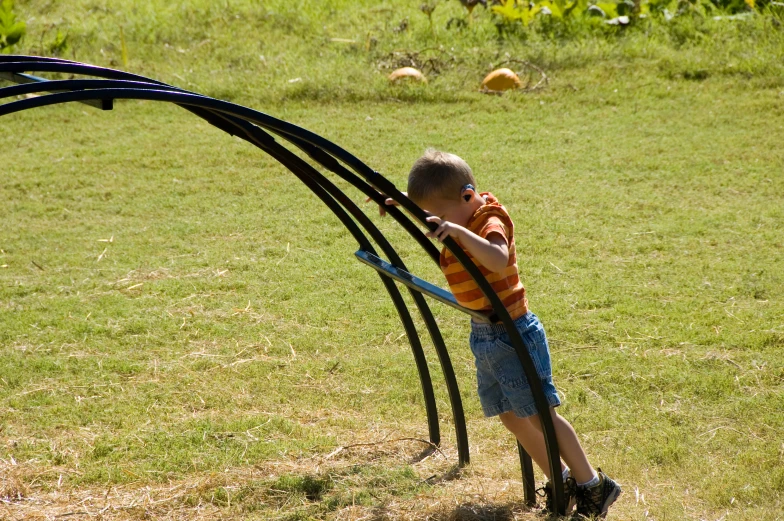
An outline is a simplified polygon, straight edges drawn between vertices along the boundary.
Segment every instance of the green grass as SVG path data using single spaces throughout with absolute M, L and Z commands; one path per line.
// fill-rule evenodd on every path
M 490 189 L 508 206 L 518 226 L 521 275 L 551 340 L 556 380 L 565 398 L 562 414 L 573 422 L 593 461 L 621 482 L 625 491 L 611 519 L 780 519 L 784 486 L 782 441 L 784 316 L 782 133 L 784 129 L 781 31 L 762 20 L 750 29 L 716 24 L 705 38 L 682 29 L 693 41 L 677 42 L 675 29 L 631 33 L 618 40 L 586 35 L 559 44 L 533 34 L 528 44 L 494 40 L 492 24 L 482 16 L 465 32 L 446 32 L 444 24 L 460 5 L 439 7 L 436 37 L 453 44 L 461 63 L 423 87 L 391 88 L 376 65 L 393 48 L 423 49 L 432 36 L 416 4 L 313 2 L 300 11 L 281 3 L 231 2 L 228 7 L 148 2 L 122 14 L 97 1 L 20 5 L 29 26 L 28 51 L 47 40 L 46 23 L 67 27 L 77 59 L 122 66 L 115 28 L 125 19 L 131 70 L 269 112 L 334 140 L 403 187 L 408 168 L 427 145 L 454 151 L 473 165 L 481 189 Z M 354 240 L 304 186 L 263 154 L 171 106 L 125 101 L 106 114 L 82 105 L 41 109 L 2 118 L 5 170 L 0 192 L 0 391 L 0 493 L 11 516 L 31 518 L 102 508 L 113 505 L 104 516 L 194 516 L 267 519 L 452 518 L 535 517 L 521 509 L 514 445 L 496 421 L 483 419 L 475 395 L 466 316 L 433 304 L 455 364 L 468 419 L 473 464 L 459 479 L 442 479 L 456 460 L 446 397 L 433 349 L 428 349 L 444 430 L 444 452 L 418 462 L 426 429 L 418 380 L 403 331 L 376 275 L 353 259 Z M 474 89 L 497 52 L 534 60 L 550 74 L 551 86 L 535 93 L 486 98 Z M 379 219 L 369 204 L 366 208 L 416 273 L 440 284 L 441 273 L 391 221 Z M 362 40 L 370 26 L 377 47 L 326 42 L 331 36 Z M 407 33 L 391 31 L 405 15 L 412 23 Z

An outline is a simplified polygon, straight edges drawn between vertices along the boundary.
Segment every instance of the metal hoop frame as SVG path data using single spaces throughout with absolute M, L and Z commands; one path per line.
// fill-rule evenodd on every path
M 0 89 L 0 99 L 31 94 L 47 94 L 0 104 L 0 116 L 40 107 L 80 101 L 105 110 L 112 110 L 114 100 L 125 99 L 158 101 L 176 104 L 230 134 L 249 142 L 272 157 L 289 170 L 327 206 L 358 242 L 360 253 L 377 256 L 372 239 L 394 268 L 410 276 L 403 261 L 383 234 L 354 202 L 310 163 L 278 142 L 272 134 L 302 151 L 317 164 L 351 184 L 377 203 L 383 205 L 386 197 L 392 198 L 422 225 L 433 231 L 437 225 L 426 222 L 426 213 L 406 197 L 387 179 L 341 147 L 305 129 L 249 108 L 201 95 L 134 74 L 61 59 L 30 56 L 0 55 L 0 78 L 19 84 Z M 542 425 L 549 460 L 554 512 L 563 515 L 565 510 L 559 450 L 549 406 L 534 365 L 522 339 L 498 296 L 473 262 L 453 239 L 448 238 L 443 242 L 473 278 L 492 305 L 495 320 L 504 324 L 529 382 Z M 416 284 L 407 284 L 409 291 L 430 335 L 445 378 L 455 429 L 459 465 L 464 466 L 470 459 L 464 412 L 453 367 L 439 328 L 423 294 L 433 295 Z M 430 442 L 437 446 L 440 442 L 440 429 L 432 382 L 419 335 L 403 298 L 390 271 L 374 265 L 396 308 L 409 340 L 424 396 Z M 410 218 L 396 207 L 387 207 L 391 217 L 395 219 L 435 262 L 439 262 L 439 251 Z M 535 504 L 534 480 L 531 459 L 518 442 L 526 504 Z M 42 72 L 85 76 L 89 79 L 51 80 L 29 75 Z M 470 311 L 452 302 L 452 306 L 470 314 Z

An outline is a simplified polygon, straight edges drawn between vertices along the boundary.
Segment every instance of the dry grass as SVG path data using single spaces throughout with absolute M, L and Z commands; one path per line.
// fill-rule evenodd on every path
M 396 465 L 411 462 L 426 489 L 411 498 L 391 498 L 382 505 L 346 505 L 334 510 L 326 518 L 338 520 L 385 519 L 411 520 L 427 518 L 437 520 L 519 520 L 536 518 L 519 500 L 522 494 L 521 486 L 515 481 L 484 475 L 471 468 L 460 471 L 439 451 L 421 450 L 424 444 L 414 439 L 406 439 L 349 447 L 333 457 L 327 456 L 306 459 L 273 461 L 247 468 L 232 468 L 220 473 L 210 473 L 157 485 L 131 483 L 125 485 L 46 490 L 24 482 L 34 482 L 36 470 L 3 463 L 2 471 L 6 485 L 0 508 L 4 519 L 46 520 L 70 518 L 125 520 L 149 519 L 223 519 L 236 516 L 244 511 L 249 517 L 247 499 L 234 503 L 230 496 L 246 484 L 263 480 L 269 482 L 282 475 L 312 475 L 331 476 L 349 489 L 364 485 L 347 478 L 347 470 L 373 462 Z M 259 511 L 264 519 L 285 518 L 290 515 L 290 498 L 285 492 L 270 488 L 256 493 L 253 500 L 270 507 Z M 226 491 L 227 496 L 216 498 L 216 490 Z M 308 498 L 294 498 L 304 503 L 308 503 Z M 280 505 L 276 514 L 275 503 Z
M 456 448 L 450 444 L 434 449 L 427 441 L 412 437 L 394 437 L 397 433 L 372 430 L 355 435 L 352 443 L 312 457 L 271 460 L 251 466 L 228 468 L 218 472 L 196 473 L 164 483 L 152 484 L 144 478 L 122 485 L 77 487 L 59 486 L 70 469 L 2 461 L 0 468 L 3 494 L 0 500 L 0 518 L 14 521 L 31 520 L 82 519 L 108 520 L 259 519 L 283 520 L 302 519 L 328 519 L 338 521 L 382 520 L 483 521 L 529 521 L 545 519 L 536 508 L 532 509 L 522 503 L 523 491 L 506 438 L 481 444 L 481 454 L 474 449 L 474 464 L 462 469 L 456 467 Z M 623 483 L 625 492 L 613 509 L 613 519 L 649 519 L 648 502 L 659 503 L 672 494 L 675 483 L 662 483 L 653 478 L 637 484 Z M 344 502 L 325 512 L 320 505 L 330 499 L 318 492 L 314 496 L 278 486 L 287 477 L 328 481 L 331 488 L 340 492 Z M 361 470 L 380 466 L 392 469 L 411 468 L 415 474 L 413 494 L 400 494 L 393 483 L 379 483 L 375 473 Z M 717 514 L 708 510 L 686 491 L 684 509 L 695 519 L 720 519 Z M 59 475 L 58 485 L 44 485 L 39 478 L 44 473 Z M 375 499 L 371 505 L 352 500 L 368 493 Z M 481 419 L 482 427 L 495 429 L 495 422 Z

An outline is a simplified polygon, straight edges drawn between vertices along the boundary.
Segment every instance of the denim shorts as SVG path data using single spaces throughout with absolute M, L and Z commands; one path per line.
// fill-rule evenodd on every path
M 516 416 L 523 418 L 538 414 L 531 389 L 515 350 L 511 344 L 510 338 L 503 324 L 486 324 L 471 322 L 470 346 L 475 358 L 477 373 L 477 387 L 481 405 L 485 416 L 495 416 L 508 411 L 513 411 Z M 544 329 L 537 316 L 531 311 L 515 320 L 515 324 L 533 361 L 542 384 L 547 401 L 553 407 L 560 405 L 560 401 L 552 379 L 552 370 L 549 349 Z

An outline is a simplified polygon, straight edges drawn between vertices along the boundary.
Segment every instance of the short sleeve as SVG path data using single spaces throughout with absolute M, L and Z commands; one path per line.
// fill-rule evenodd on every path
M 501 234 L 508 246 L 509 242 L 509 235 L 507 227 L 503 220 L 497 216 L 491 214 L 485 221 L 476 234 L 483 238 L 487 238 L 490 234 L 495 233 Z

